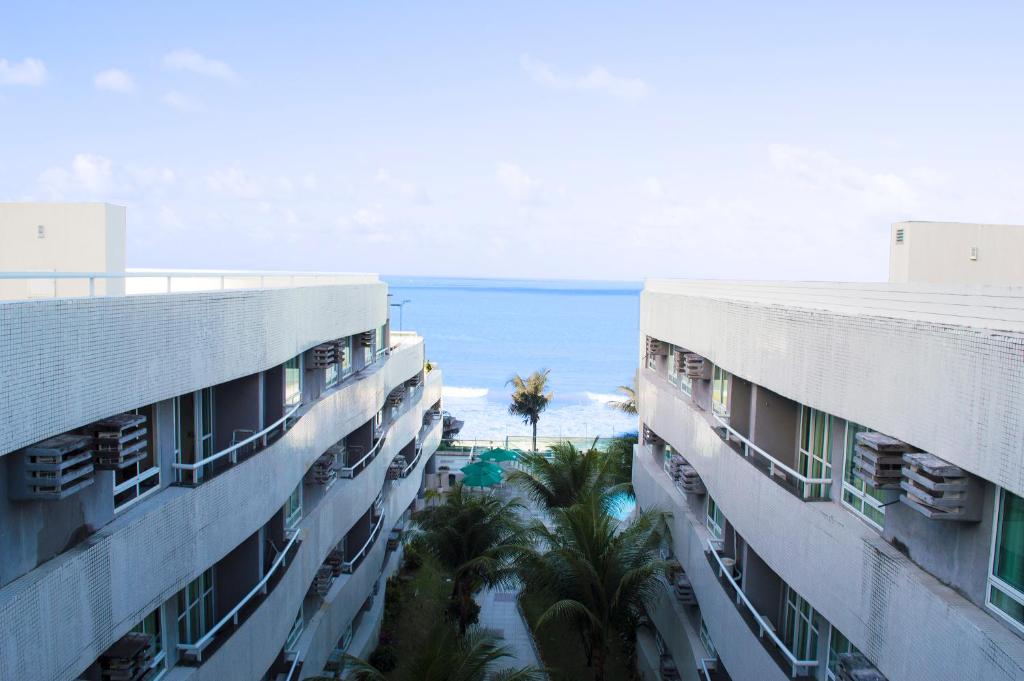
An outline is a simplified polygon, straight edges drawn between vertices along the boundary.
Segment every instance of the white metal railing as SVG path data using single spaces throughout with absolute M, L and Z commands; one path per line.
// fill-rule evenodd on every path
M 374 282 L 379 280 L 376 275 L 356 273 L 281 271 L 213 270 L 163 270 L 129 269 L 123 272 L 88 272 L 20 271 L 0 272 L 0 281 L 53 281 L 52 291 L 33 290 L 28 297 L 59 297 L 70 291 L 59 292 L 58 282 L 81 282 L 86 285 L 83 291 L 70 294 L 97 296 L 97 281 L 106 282 L 105 291 L 99 295 L 126 295 L 259 288 L 274 288 Z M 121 285 L 116 293 L 110 293 L 113 281 Z
M 799 497 L 803 499 L 826 497 L 832 483 L 832 478 L 812 478 L 802 474 L 777 459 L 756 445 L 733 428 L 724 420 L 717 415 L 712 415 L 716 422 L 727 431 L 729 437 L 740 442 L 743 448 L 742 455 L 746 458 L 751 458 L 751 451 L 767 461 L 769 476 L 776 476 L 778 471 L 784 472 L 788 478 L 794 478 L 799 484 Z M 821 490 L 820 494 L 813 495 L 808 493 L 816 489 Z
M 178 470 L 194 472 L 228 455 L 231 464 L 237 463 L 237 454 L 240 449 L 256 441 L 267 437 L 272 431 L 281 426 L 297 412 L 302 405 L 300 403 L 292 408 L 282 417 L 264 429 L 220 451 L 193 463 L 173 463 L 172 467 Z
M 354 478 L 356 474 L 362 470 L 369 462 L 373 458 L 378 454 L 387 437 L 390 427 L 389 425 L 382 433 L 370 450 L 351 466 L 347 466 L 339 468 L 339 474 L 345 478 Z
M 415 455 L 407 465 L 401 470 L 400 475 L 401 478 L 406 478 L 411 471 L 416 466 L 422 455 L 423 449 L 423 445 L 421 444 L 416 447 Z
M 292 661 L 291 665 L 287 674 L 284 681 L 292 681 L 294 677 L 296 670 L 298 669 L 300 658 L 299 654 L 296 652 Z
M 717 658 L 700 658 L 700 664 L 702 675 L 705 681 L 712 681 L 711 670 L 717 669 Z
M 382 513 L 378 518 L 377 522 L 370 534 L 367 540 L 351 560 L 346 561 L 342 563 L 342 570 L 344 573 L 351 574 L 363 559 L 381 532 L 384 520 L 385 514 Z
M 287 566 L 287 556 L 300 537 L 300 532 L 296 531 L 291 536 L 288 542 L 265 575 L 247 595 L 197 641 L 193 643 L 178 643 L 177 648 L 184 652 L 193 654 L 197 662 L 201 662 L 203 652 L 216 635 L 228 622 L 232 622 L 236 627 L 239 623 L 239 613 L 243 607 L 259 594 L 265 595 L 268 590 L 268 582 L 282 566 Z
M 774 628 L 756 609 L 736 582 L 730 568 L 725 566 L 713 540 L 707 540 L 711 555 L 719 567 L 719 576 L 724 577 L 733 588 L 736 594 L 737 604 L 743 603 L 759 627 L 758 638 L 763 638 L 766 634 L 791 665 L 791 676 L 796 677 L 798 668 L 813 668 L 819 665 L 818 660 L 799 660 L 778 636 Z

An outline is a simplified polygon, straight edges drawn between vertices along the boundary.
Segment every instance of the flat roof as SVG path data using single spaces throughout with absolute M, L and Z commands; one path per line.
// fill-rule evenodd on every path
M 1024 333 L 1024 286 L 957 285 L 885 283 L 792 282 L 657 279 L 647 279 L 643 292 L 703 298 L 766 306 L 779 306 L 848 315 L 864 315 Z

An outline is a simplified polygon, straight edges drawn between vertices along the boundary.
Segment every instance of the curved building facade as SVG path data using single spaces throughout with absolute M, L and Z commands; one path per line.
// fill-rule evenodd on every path
M 336 275 L 324 283 L 295 284 L 248 274 L 218 290 L 58 297 L 0 302 L 0 589 L 0 679 L 34 680 L 123 678 L 206 679 L 299 679 L 332 669 L 354 641 L 375 642 L 386 576 L 400 558 L 399 535 L 422 493 L 422 481 L 441 436 L 441 372 L 425 369 L 423 338 L 389 329 L 387 286 L 372 275 Z

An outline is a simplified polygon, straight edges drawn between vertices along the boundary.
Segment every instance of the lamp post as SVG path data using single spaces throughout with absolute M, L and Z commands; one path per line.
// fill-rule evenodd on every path
M 392 307 L 398 307 L 400 313 L 399 330 L 404 330 L 403 318 L 404 316 L 404 305 L 412 301 L 408 299 L 405 299 L 398 303 L 391 302 L 390 305 Z

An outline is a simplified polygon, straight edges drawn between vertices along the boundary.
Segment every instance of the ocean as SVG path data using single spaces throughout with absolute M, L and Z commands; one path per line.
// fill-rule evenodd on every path
M 463 439 L 497 439 L 530 434 L 530 427 L 507 413 L 511 388 L 505 384 L 516 372 L 524 377 L 536 369 L 550 368 L 549 389 L 554 392 L 554 400 L 538 421 L 538 435 L 548 437 L 605 437 L 637 430 L 636 419 L 606 406 L 608 401 L 617 399 L 616 385 L 631 385 L 637 367 L 640 284 L 619 282 L 511 280 L 382 276 L 388 282 L 392 305 L 406 301 L 402 307 L 391 306 L 392 329 L 414 330 L 425 338 L 426 356 L 444 371 L 444 408 L 466 423 L 459 437 Z

